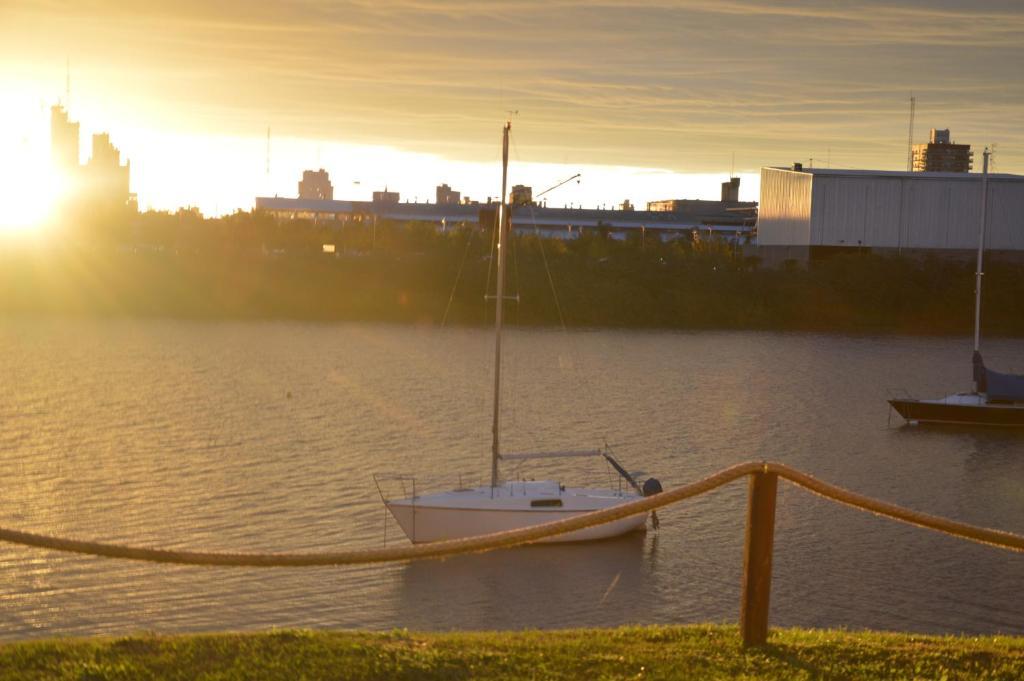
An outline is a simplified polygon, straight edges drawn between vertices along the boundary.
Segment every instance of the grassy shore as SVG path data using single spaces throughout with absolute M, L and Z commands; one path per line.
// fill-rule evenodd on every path
M 122 638 L 66 639 L 0 645 L 0 679 L 144 680 L 149 679 L 215 680 L 298 679 L 929 679 L 1000 679 L 1018 681 L 1024 677 L 1024 639 L 1013 637 L 941 637 L 888 633 L 802 630 L 774 630 L 767 647 L 743 650 L 736 626 L 686 626 L 493 633 L 387 633 L 280 631 L 266 633 L 163 636 L 145 635 Z

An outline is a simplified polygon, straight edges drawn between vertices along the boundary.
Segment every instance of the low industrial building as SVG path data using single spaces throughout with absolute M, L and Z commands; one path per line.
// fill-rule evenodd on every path
M 374 191 L 372 194 L 373 202 L 376 204 L 396 204 L 400 202 L 400 193 L 390 191 L 386 188 L 382 191 Z
M 760 202 L 757 229 L 757 252 L 765 262 L 774 263 L 789 259 L 801 261 L 853 249 L 907 255 L 932 254 L 967 258 L 977 250 L 981 213 L 982 174 L 951 172 L 905 172 L 804 168 L 797 164 L 792 167 L 766 167 L 761 170 Z M 1024 259 L 1024 175 L 989 174 L 985 249 L 995 257 Z
M 528 231 L 555 238 L 576 238 L 586 230 L 601 230 L 616 239 L 637 232 L 642 238 L 719 237 L 736 243 L 747 243 L 751 239 L 756 218 L 756 203 L 731 200 L 679 202 L 669 209 L 638 211 L 627 201 L 618 209 L 550 208 L 533 202 L 532 187 L 515 185 L 510 198 L 513 205 L 513 228 L 518 231 Z M 332 200 L 321 187 L 331 187 L 327 173 L 322 170 L 304 172 L 303 183 L 314 181 L 318 190 L 304 197 L 301 190 L 306 184 L 300 183 L 300 197 L 256 197 L 255 209 L 268 213 L 280 221 L 305 220 L 342 226 L 347 223 L 382 220 L 431 223 L 442 229 L 463 225 L 493 224 L 497 202 L 481 203 L 462 198 L 446 184 L 437 187 L 437 203 L 400 202 L 399 193 L 387 190 L 373 192 L 373 201 Z M 723 184 L 723 195 L 735 196 L 739 183 L 738 178 Z
M 556 208 L 526 205 L 513 208 L 513 229 L 522 232 L 534 232 L 546 237 L 561 238 L 578 238 L 583 231 L 601 230 L 618 239 L 635 232 L 647 237 L 667 239 L 693 235 L 714 236 L 737 242 L 748 242 L 753 232 L 753 218 L 746 224 L 717 224 L 689 214 L 651 211 Z M 331 224 L 341 227 L 350 222 L 360 223 L 370 220 L 431 223 L 443 229 L 464 225 L 480 225 L 493 215 L 498 204 L 444 204 L 300 199 L 284 197 L 256 197 L 255 209 L 268 213 L 280 221 L 303 220 Z
M 669 199 L 648 202 L 647 209 L 651 212 L 665 212 L 687 214 L 703 223 L 723 225 L 752 226 L 756 220 L 758 202 L 742 202 L 738 200 L 740 181 L 740 177 L 734 177 L 721 184 L 721 199 L 717 201 L 701 199 Z

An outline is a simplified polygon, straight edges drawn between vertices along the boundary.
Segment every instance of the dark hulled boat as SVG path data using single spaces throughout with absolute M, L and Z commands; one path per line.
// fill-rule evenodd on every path
M 935 400 L 899 399 L 888 400 L 890 404 L 909 424 L 935 424 L 1004 427 L 1024 427 L 1024 404 L 1006 404 L 990 403 L 985 400 L 985 396 L 974 393 L 959 393 Z
M 1024 376 L 996 372 L 985 368 L 980 352 L 974 351 L 974 377 L 977 388 L 975 392 L 959 393 L 936 399 L 914 399 L 908 398 L 890 399 L 889 403 L 908 423 L 1016 427 L 1024 427 Z
M 1024 376 L 992 371 L 985 366 L 980 351 L 980 318 L 982 273 L 988 192 L 987 181 L 990 150 L 985 149 L 982 182 L 981 219 L 977 257 L 973 365 L 974 391 L 950 395 L 937 399 L 922 399 L 904 398 L 890 399 L 889 403 L 908 423 L 1016 427 L 1024 427 Z

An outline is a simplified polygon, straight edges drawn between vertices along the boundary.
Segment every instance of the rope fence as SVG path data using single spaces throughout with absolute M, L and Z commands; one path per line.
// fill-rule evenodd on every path
M 38 548 L 112 558 L 190 565 L 230 567 L 304 567 L 358 565 L 444 557 L 516 546 L 659 509 L 714 490 L 746 476 L 750 476 L 750 498 L 745 556 L 743 605 L 740 618 L 746 644 L 762 644 L 767 634 L 767 610 L 773 537 L 776 481 L 780 477 L 819 496 L 850 507 L 966 540 L 1018 552 L 1024 552 L 1024 536 L 1005 531 L 981 527 L 915 511 L 859 494 L 820 480 L 783 464 L 768 462 L 747 462 L 732 466 L 698 481 L 654 495 L 605 509 L 525 528 L 462 539 L 388 548 L 309 553 L 237 553 L 170 550 L 85 541 L 0 528 L 0 541 Z M 745 622 L 754 621 L 752 633 L 747 631 Z

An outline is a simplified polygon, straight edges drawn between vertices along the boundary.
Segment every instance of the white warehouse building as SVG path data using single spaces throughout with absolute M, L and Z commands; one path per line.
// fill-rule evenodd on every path
M 768 260 L 792 259 L 805 260 L 821 252 L 850 248 L 906 254 L 923 253 L 969 254 L 977 250 L 980 223 L 982 177 L 980 173 L 911 172 L 856 170 L 804 169 L 797 165 L 793 168 L 762 167 L 757 235 L 758 251 Z M 1024 175 L 989 174 L 985 248 L 992 254 L 1024 259 Z

